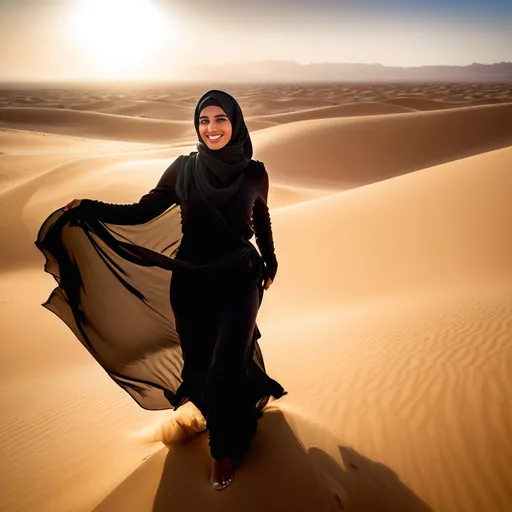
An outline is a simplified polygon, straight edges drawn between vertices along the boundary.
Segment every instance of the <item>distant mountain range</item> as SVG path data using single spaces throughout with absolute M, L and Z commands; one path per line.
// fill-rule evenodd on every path
M 270 61 L 266 60 L 241 64 L 219 65 L 188 67 L 180 77 L 180 81 L 185 80 L 211 81 L 212 76 L 224 82 L 330 82 L 334 81 L 357 82 L 377 82 L 381 81 L 390 82 L 418 82 L 438 81 L 449 82 L 512 82 L 512 62 L 503 62 L 492 64 L 481 64 L 475 63 L 464 66 L 444 66 L 438 65 L 411 67 L 396 67 L 379 64 L 339 63 L 314 63 L 305 65 L 290 61 Z

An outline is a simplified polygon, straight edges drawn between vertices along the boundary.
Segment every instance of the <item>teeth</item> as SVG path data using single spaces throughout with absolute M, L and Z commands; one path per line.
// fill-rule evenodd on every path
M 222 135 L 218 135 L 216 136 L 208 136 L 209 139 L 216 140 L 220 138 L 221 136 Z

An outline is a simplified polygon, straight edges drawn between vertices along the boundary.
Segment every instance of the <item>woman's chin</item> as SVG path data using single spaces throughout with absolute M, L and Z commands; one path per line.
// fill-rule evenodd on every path
M 215 150 L 219 150 L 221 149 L 227 145 L 228 144 L 223 141 L 221 144 L 211 143 L 210 141 L 206 140 L 203 137 L 203 141 L 208 148 L 209 149 L 215 151 Z

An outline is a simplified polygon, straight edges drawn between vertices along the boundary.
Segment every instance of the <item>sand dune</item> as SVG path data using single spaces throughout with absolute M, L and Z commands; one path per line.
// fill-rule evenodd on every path
M 280 272 L 280 287 L 267 297 L 266 319 L 278 320 L 285 311 L 298 316 L 308 311 L 312 303 L 316 308 L 363 303 L 396 295 L 402 296 L 433 288 L 480 283 L 512 284 L 512 268 L 509 263 L 512 252 L 512 239 L 508 234 L 512 228 L 512 217 L 503 214 L 510 210 L 509 191 L 512 185 L 512 148 L 506 148 L 441 165 L 312 201 L 279 209 L 273 215 L 276 234 L 276 248 L 284 265 Z M 314 262 L 321 254 L 321 265 L 315 265 L 314 271 L 304 272 L 304 261 Z M 303 298 L 303 290 L 307 290 L 307 303 Z M 285 241 L 279 248 L 279 240 Z M 301 280 L 295 278 L 301 272 Z
M 74 154 L 78 153 L 89 154 L 92 152 L 113 152 L 130 149 L 141 149 L 151 147 L 146 144 L 131 143 L 127 144 L 109 140 L 100 141 L 77 137 L 56 135 L 42 132 L 0 128 L 0 146 L 1 150 L 0 154 L 5 155 L 30 156 L 34 155 L 62 153 Z
M 0 130 L 0 319 L 2 343 L 0 347 L 0 455 L 4 464 L 0 477 L 0 510 L 36 512 L 244 510 L 356 511 L 502 511 L 512 509 L 512 495 L 508 475 L 512 474 L 511 381 L 512 256 L 510 191 L 512 187 L 512 103 L 468 107 L 469 102 L 510 98 L 507 85 L 393 84 L 354 86 L 327 84 L 316 86 L 238 86 L 245 105 L 266 104 L 261 117 L 251 118 L 255 157 L 265 162 L 271 178 L 270 203 L 280 273 L 264 299 L 258 322 L 267 370 L 285 385 L 290 394 L 268 407 L 248 458 L 229 490 L 216 494 L 208 487 L 208 449 L 206 435 L 176 447 L 137 443 L 130 434 L 172 414 L 143 411 L 101 371 L 66 326 L 41 306 L 56 283 L 42 271 L 42 257 L 32 245 L 39 227 L 48 214 L 75 196 L 132 203 L 153 186 L 172 159 L 193 149 L 193 126 L 99 113 L 95 109 L 130 106 L 144 96 L 158 116 L 157 102 L 193 109 L 197 86 L 143 90 L 25 89 L 0 95 L 2 125 L 8 115 L 21 130 Z M 460 99 L 466 106 L 431 110 L 424 101 L 446 102 Z M 42 103 L 72 105 L 76 110 L 45 108 Z M 396 107 L 385 101 L 401 97 L 410 103 Z M 283 105 L 293 106 L 289 114 L 276 114 Z M 143 144 L 104 140 L 108 138 L 148 142 Z M 124 113 L 145 114 L 131 106 Z M 348 104 L 323 108 L 341 99 Z M 54 135 L 31 132 L 38 127 Z M 89 133 L 90 139 L 71 137 Z
M 115 154 L 121 154 L 125 152 L 146 151 L 155 146 L 141 143 L 128 143 L 105 140 L 101 141 L 75 137 L 34 132 L 22 130 L 0 129 L 0 186 L 0 194 L 5 193 L 8 189 L 65 164 L 94 155 Z
M 292 320 L 275 322 L 265 327 L 267 339 L 276 340 L 265 345 L 271 369 L 283 380 L 289 382 L 290 393 L 298 396 L 293 403 L 303 414 L 320 422 L 337 441 L 317 440 L 321 433 L 307 430 L 299 439 L 315 438 L 315 446 L 335 460 L 324 471 L 324 485 L 336 492 L 336 484 L 342 486 L 348 495 L 343 508 L 351 510 L 425 510 L 420 501 L 426 502 L 430 510 L 507 510 L 512 502 L 507 476 L 511 470 L 509 414 L 502 408 L 510 399 L 510 365 L 502 358 L 511 351 L 508 337 L 512 300 L 509 285 L 490 284 L 488 288 L 469 284 L 455 288 L 446 287 L 417 296 L 409 294 L 385 300 L 320 311 Z M 289 357 L 290 347 L 282 347 L 278 340 L 291 340 L 295 356 Z M 401 503 L 403 494 L 411 496 L 407 507 Z M 289 361 L 289 367 L 280 369 L 283 360 Z M 322 369 L 322 378 L 311 369 Z M 365 505 L 367 500 L 373 501 L 373 508 Z M 309 354 L 306 362 L 300 354 Z M 347 450 L 353 457 L 342 456 Z
M 181 106 L 154 101 L 138 101 L 137 103 L 125 105 L 114 106 L 110 106 L 107 108 L 102 108 L 102 112 L 119 115 L 138 117 L 144 117 L 154 119 L 161 119 L 177 121 L 185 121 L 190 122 L 191 117 L 189 111 Z
M 274 97 L 260 97 L 257 103 L 244 109 L 244 112 L 249 116 L 263 115 L 269 112 L 280 113 L 293 112 L 297 110 L 315 109 L 323 107 L 332 106 L 333 102 L 317 98 L 313 98 L 309 100 L 304 99 L 304 100 L 292 98 L 277 99 Z
M 91 364 L 88 355 L 73 340 L 71 334 L 65 325 L 58 325 L 53 315 L 48 315 L 40 305 L 53 283 L 48 279 L 42 279 L 35 271 L 22 274 L 12 274 L 10 282 L 1 277 L 2 298 L 0 304 L 1 318 L 4 325 L 7 318 L 11 319 L 7 333 L 2 332 L 2 382 L 0 388 L 0 405 L 3 411 L 0 421 L 0 450 L 3 466 L 0 488 L 0 510 L 5 511 L 28 511 L 49 512 L 73 510 L 90 510 L 144 460 L 155 448 L 128 442 L 126 437 L 130 430 L 139 428 L 159 417 L 133 407 L 132 402 L 104 373 Z M 99 468 L 103 474 L 100 482 L 95 476 Z M 18 368 L 17 374 L 11 370 L 13 366 Z
M 0 195 L 12 188 L 30 180 L 39 175 L 43 175 L 67 161 L 74 160 L 69 154 L 52 154 L 45 154 L 37 155 L 37 167 L 34 167 L 34 162 L 27 162 L 27 157 L 24 155 L 0 155 Z
M 5 127 L 24 128 L 33 131 L 45 131 L 49 133 L 59 133 L 84 137 L 134 142 L 149 142 L 157 144 L 165 144 L 173 139 L 191 136 L 194 132 L 189 123 L 180 121 L 166 121 L 118 116 L 94 112 L 82 112 L 65 109 L 51 109 L 11 107 L 0 108 L 0 124 Z
M 105 112 L 105 109 L 116 108 L 120 108 L 114 105 L 112 99 L 100 99 L 95 101 L 87 101 L 67 104 L 65 107 L 66 109 L 77 110 L 82 110 L 100 112 L 107 113 L 109 112 Z
M 374 182 L 430 166 L 512 144 L 512 103 L 501 105 L 470 107 L 440 111 L 401 114 L 401 115 L 310 120 L 271 128 L 254 134 L 256 158 L 265 162 L 277 180 L 285 182 L 293 176 L 293 183 L 315 186 L 350 188 Z
M 304 187 L 293 185 L 289 185 L 275 181 L 274 182 L 269 192 L 268 203 L 271 209 L 300 203 L 321 197 L 325 197 L 337 192 L 337 190 L 332 188 L 328 189 L 309 187 Z
M 317 119 L 341 117 L 348 117 L 389 114 L 412 112 L 414 109 L 403 106 L 374 102 L 359 102 L 355 103 L 348 103 L 340 105 L 297 111 L 291 113 L 279 114 L 273 114 L 250 119 L 252 120 L 269 121 L 279 124 L 308 120 Z
M 385 104 L 390 105 L 399 106 L 419 111 L 439 110 L 457 108 L 463 106 L 467 107 L 472 106 L 497 104 L 509 101 L 497 98 L 490 99 L 486 98 L 478 99 L 470 99 L 464 98 L 464 100 L 459 102 L 447 101 L 443 101 L 418 97 L 398 97 L 393 99 L 385 100 Z

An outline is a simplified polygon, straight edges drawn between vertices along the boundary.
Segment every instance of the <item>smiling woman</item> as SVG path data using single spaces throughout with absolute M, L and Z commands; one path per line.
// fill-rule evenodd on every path
M 71 15 L 69 28 L 73 38 L 79 42 L 84 49 L 118 71 L 141 61 L 163 44 L 168 35 L 175 32 L 175 27 L 170 27 L 169 22 L 150 0 L 79 0 Z

